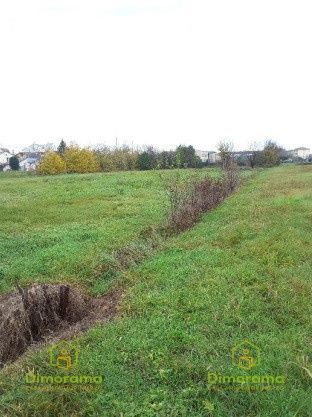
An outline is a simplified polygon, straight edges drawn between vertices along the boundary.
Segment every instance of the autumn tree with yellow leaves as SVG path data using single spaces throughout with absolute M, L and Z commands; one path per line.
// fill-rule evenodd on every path
M 37 168 L 37 172 L 40 174 L 45 175 L 52 175 L 56 174 L 65 173 L 66 171 L 66 163 L 56 152 L 50 151 L 44 155 Z
M 94 152 L 89 149 L 84 148 L 80 149 L 79 147 L 75 146 L 71 146 L 65 149 L 63 156 L 66 165 L 66 169 L 68 173 L 87 173 L 96 172 L 100 170 L 100 168 L 95 155 Z
M 67 147 L 62 155 L 56 152 L 52 151 L 47 152 L 39 164 L 37 168 L 37 173 L 44 175 L 50 175 L 64 173 L 90 173 L 100 171 L 100 166 L 95 155 L 91 150 L 84 148 L 81 149 L 77 146 L 71 146 Z

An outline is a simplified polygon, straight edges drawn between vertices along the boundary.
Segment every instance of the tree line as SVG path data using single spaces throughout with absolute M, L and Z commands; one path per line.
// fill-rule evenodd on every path
M 193 146 L 186 146 L 180 145 L 173 151 L 158 151 L 150 145 L 141 151 L 132 149 L 126 146 L 112 149 L 105 146 L 98 147 L 92 150 L 87 148 L 81 148 L 71 145 L 69 146 L 62 140 L 56 151 L 48 151 L 41 160 L 36 170 L 40 174 L 76 173 L 121 171 L 184 168 L 194 168 L 204 166 L 201 160 L 196 154 Z
M 112 148 L 105 146 L 99 146 L 95 149 L 81 148 L 76 145 L 67 146 L 63 139 L 59 145 L 56 151 L 50 150 L 45 153 L 37 167 L 37 173 L 44 175 L 67 173 L 111 172 L 116 171 L 147 170 L 185 168 L 200 168 L 209 164 L 209 161 L 203 161 L 197 156 L 193 146 L 189 146 L 179 145 L 175 150 L 167 151 L 159 151 L 150 145 L 141 150 L 134 150 L 127 146 Z M 267 141 L 262 150 L 253 150 L 240 154 L 234 152 L 230 144 L 221 143 L 218 150 L 219 159 L 219 163 L 222 163 L 222 154 L 225 146 L 238 165 L 253 168 L 261 166 L 271 166 L 278 165 L 286 154 L 285 150 L 272 141 Z M 12 170 L 19 170 L 19 159 L 14 155 L 9 162 Z

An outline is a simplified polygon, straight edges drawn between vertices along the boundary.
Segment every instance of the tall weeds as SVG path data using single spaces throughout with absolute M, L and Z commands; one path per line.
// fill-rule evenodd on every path
M 174 178 L 167 185 L 167 189 L 169 194 L 170 208 L 168 216 L 168 228 L 177 234 L 193 226 L 199 219 L 202 214 L 211 210 L 217 206 L 221 202 L 234 191 L 238 184 L 238 172 L 235 164 L 229 161 L 222 169 L 222 174 L 220 178 L 214 179 L 207 175 L 205 178 L 192 177 L 192 179 L 180 181 L 179 177 Z
M 164 179 L 166 188 L 169 196 L 170 206 L 166 223 L 155 227 L 150 227 L 144 230 L 137 239 L 110 254 L 104 254 L 101 262 L 96 268 L 94 272 L 95 276 L 104 280 L 108 280 L 112 277 L 115 277 L 127 270 L 132 266 L 139 263 L 145 258 L 151 255 L 168 237 L 181 232 L 193 226 L 200 218 L 202 214 L 211 210 L 215 207 L 234 191 L 238 184 L 238 173 L 234 164 L 227 164 L 222 170 L 222 174 L 218 179 L 214 179 L 209 176 L 199 178 L 196 174 L 186 179 L 178 173 L 176 176 L 172 176 L 168 179 Z

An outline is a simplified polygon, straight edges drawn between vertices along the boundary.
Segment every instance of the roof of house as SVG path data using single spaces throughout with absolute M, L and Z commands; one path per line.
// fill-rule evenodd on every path
M 10 151 L 6 148 L 4 148 L 0 147 L 0 153 L 10 153 Z
M 23 166 L 27 164 L 31 164 L 36 162 L 39 160 L 36 158 L 27 158 L 20 162 L 20 165 Z
M 252 151 L 248 150 L 250 151 L 237 151 L 231 152 L 232 154 L 243 155 L 247 155 L 252 154 Z
M 33 144 L 29 146 L 22 149 L 21 152 L 22 153 L 26 154 L 35 153 L 44 153 L 49 150 L 53 150 L 54 149 L 54 145 L 52 143 L 48 143 L 44 145 L 33 143 Z
M 310 149 L 305 147 L 301 147 L 293 149 L 293 151 L 302 150 L 309 150 L 310 152 Z
M 208 151 L 204 150 L 206 151 L 200 150 L 195 150 L 195 152 L 200 153 L 208 153 L 206 154 L 218 153 L 215 151 Z

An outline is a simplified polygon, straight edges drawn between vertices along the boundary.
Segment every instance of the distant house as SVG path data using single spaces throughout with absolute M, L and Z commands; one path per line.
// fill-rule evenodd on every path
M 11 168 L 9 164 L 5 165 L 3 168 L 3 172 L 6 172 L 11 171 Z
M 237 163 L 237 164 L 246 165 L 253 154 L 253 152 L 251 151 L 236 151 L 231 153 L 233 158 Z
M 49 143 L 44 145 L 33 143 L 33 144 L 27 147 L 22 149 L 21 153 L 25 155 L 34 154 L 40 154 L 42 155 L 49 150 L 52 150 L 53 148 L 53 144 Z
M 31 157 L 27 157 L 27 158 L 20 161 L 20 170 L 23 171 L 35 171 L 38 164 L 40 159 L 38 158 Z
M 4 148 L 0 148 L 0 165 L 5 165 L 9 163 L 9 160 L 12 155 L 9 151 L 8 149 Z
M 307 160 L 309 157 L 310 153 L 310 149 L 305 147 L 300 147 L 292 150 L 288 151 L 289 156 L 293 158 L 294 159 L 302 159 Z
M 214 151 L 207 151 L 195 150 L 195 154 L 200 158 L 203 163 L 208 163 L 212 164 L 218 162 L 220 159 L 220 157 L 218 153 Z
M 202 162 L 206 162 L 208 158 L 208 151 L 195 150 L 195 154 L 200 158 Z
M 25 148 L 17 154 L 20 164 L 20 170 L 23 171 L 32 171 L 36 170 L 37 166 L 39 163 L 44 154 L 44 147 L 41 145 L 39 145 L 34 144 L 29 147 Z
M 211 164 L 219 162 L 221 159 L 220 154 L 214 151 L 209 151 L 208 154 L 208 163 L 212 163 Z
M 24 149 L 16 154 L 16 155 L 19 160 L 20 171 L 33 171 L 36 169 L 39 162 L 47 150 L 52 149 L 52 144 L 43 145 L 33 144 L 32 145 Z M 9 163 L 9 159 L 13 156 L 8 149 L 0 147 L 0 171 L 9 171 L 10 169 Z

